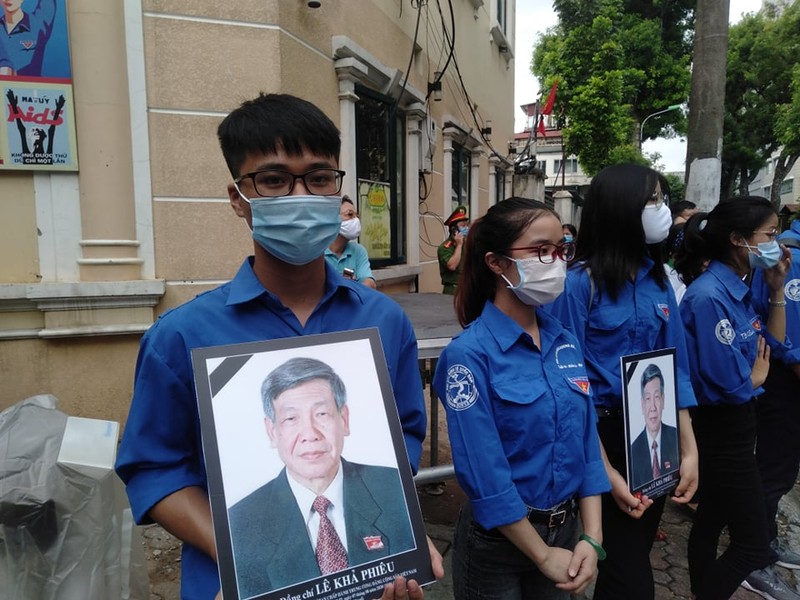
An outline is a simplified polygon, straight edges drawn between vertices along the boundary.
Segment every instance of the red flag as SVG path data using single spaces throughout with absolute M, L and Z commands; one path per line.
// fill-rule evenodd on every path
M 553 110 L 558 82 L 556 79 L 551 89 L 542 112 L 543 115 L 550 115 Z
M 542 135 L 544 137 L 546 137 L 546 134 L 544 122 L 544 116 L 540 116 L 539 121 L 537 129 L 538 133 Z

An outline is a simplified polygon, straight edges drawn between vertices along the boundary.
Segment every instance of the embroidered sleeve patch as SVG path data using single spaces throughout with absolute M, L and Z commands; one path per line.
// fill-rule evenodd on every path
M 792 301 L 800 302 L 800 278 L 796 279 L 792 279 L 786 283 L 784 289 L 786 298 Z
M 729 320 L 725 319 L 721 319 L 715 326 L 715 335 L 718 341 L 727 345 L 731 345 L 735 337 L 735 332 Z
M 446 401 L 448 406 L 452 409 L 458 411 L 464 410 L 469 408 L 477 401 L 477 391 L 473 375 L 468 368 L 459 364 L 451 366 L 448 370 L 446 388 Z
M 589 381 L 587 377 L 572 377 L 568 380 L 585 394 L 589 394 L 590 390 L 590 385 Z

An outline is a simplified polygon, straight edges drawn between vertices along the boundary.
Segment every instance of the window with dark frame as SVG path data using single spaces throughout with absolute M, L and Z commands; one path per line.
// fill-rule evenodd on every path
M 452 156 L 452 168 L 451 207 L 453 211 L 458 205 L 469 206 L 470 202 L 471 153 L 463 146 L 454 142 Z
M 496 202 L 500 202 L 506 198 L 505 172 L 501 170 L 495 170 L 495 196 Z
M 503 33 L 507 35 L 507 29 L 506 16 L 507 12 L 506 7 L 506 0 L 496 0 L 497 4 L 497 21 Z
M 405 191 L 404 186 L 405 168 L 404 113 L 396 108 L 391 98 L 359 86 L 355 89 L 360 100 L 355 104 L 356 156 L 356 172 L 358 194 L 357 205 L 362 220 L 362 234 L 359 240 L 366 248 L 373 268 L 405 263 L 406 255 Z

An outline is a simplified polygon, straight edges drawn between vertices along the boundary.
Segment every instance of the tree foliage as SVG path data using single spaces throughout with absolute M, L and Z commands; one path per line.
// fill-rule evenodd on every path
M 780 204 L 780 186 L 800 154 L 800 27 L 800 0 L 766 5 L 759 13 L 749 15 L 730 29 L 727 74 L 723 147 L 721 194 L 723 198 L 736 192 L 747 193 L 748 186 L 774 153 L 778 153 L 771 185 L 771 200 L 777 208 Z
M 562 111 L 568 118 L 564 132 L 567 151 L 576 155 L 587 173 L 594 174 L 605 166 L 623 160 L 641 159 L 639 126 L 645 117 L 670 105 L 686 102 L 690 88 L 690 67 L 694 0 L 554 0 L 554 7 L 559 16 L 559 23 L 540 37 L 534 49 L 531 70 L 540 81 L 542 89 L 549 89 L 555 79 L 559 81 L 556 114 Z M 648 120 L 642 139 L 674 134 L 685 129 L 685 119 L 681 111 L 672 111 Z

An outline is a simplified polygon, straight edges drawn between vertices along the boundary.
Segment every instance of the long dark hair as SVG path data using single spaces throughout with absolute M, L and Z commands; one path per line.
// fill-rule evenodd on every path
M 734 249 L 730 238 L 731 234 L 737 234 L 744 238 L 749 238 L 770 216 L 777 214 L 773 206 L 766 198 L 758 196 L 742 196 L 731 198 L 718 204 L 710 213 L 696 213 L 685 224 L 683 244 L 678 248 L 675 258 L 675 267 L 687 286 L 704 272 L 706 262 L 710 260 L 718 260 L 730 265 Z
M 552 215 L 560 219 L 557 213 L 540 201 L 518 197 L 511 197 L 491 207 L 485 215 L 471 224 L 464 248 L 466 255 L 455 297 L 455 309 L 460 325 L 465 326 L 473 321 L 480 315 L 487 300 L 493 300 L 496 293 L 496 276 L 485 263 L 485 253 L 502 251 L 512 247 L 514 243 L 532 222 L 544 214 Z
M 646 244 L 641 212 L 655 191 L 656 185 L 661 179 L 662 191 L 666 198 L 670 191 L 664 188 L 666 182 L 656 171 L 640 165 L 628 164 L 607 166 L 592 179 L 583 209 L 579 234 L 577 238 L 575 263 L 578 268 L 588 268 L 597 288 L 605 291 L 614 299 L 631 274 L 639 269 L 644 258 L 649 257 L 657 263 L 650 273 L 661 287 L 666 289 L 666 276 L 662 265 L 664 261 L 662 244 Z

